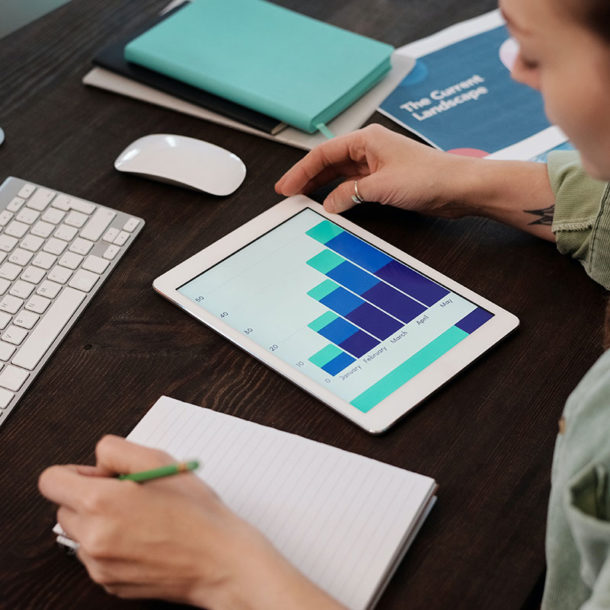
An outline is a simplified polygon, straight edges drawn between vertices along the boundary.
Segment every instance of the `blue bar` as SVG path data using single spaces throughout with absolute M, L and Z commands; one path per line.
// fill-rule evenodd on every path
M 375 285 L 380 283 L 377 278 L 349 262 L 345 261 L 326 273 L 326 275 L 353 292 L 360 295 L 370 289 Z
M 350 364 L 355 361 L 355 358 L 346 353 L 342 353 L 326 364 L 321 368 L 331 375 L 334 376 Z
M 393 259 L 374 247 L 349 233 L 344 231 L 328 241 L 325 245 L 365 269 L 374 273 L 382 267 L 390 263 Z
M 363 294 L 363 298 L 406 323 L 411 321 L 428 308 L 388 285 L 382 282 L 378 282 L 378 284 Z
M 340 344 L 340 347 L 357 358 L 362 356 L 374 347 L 379 344 L 378 340 L 363 331 L 359 330 L 354 334 Z
M 455 324 L 460 329 L 470 334 L 493 317 L 493 314 L 479 307 Z
M 318 301 L 330 309 L 345 317 L 350 313 L 361 305 L 363 301 L 358 297 L 341 287 L 339 287 Z
M 428 306 L 433 305 L 450 291 L 437 284 L 403 264 L 393 260 L 375 272 L 376 276 L 384 280 L 393 286 L 404 292 Z
M 321 335 L 336 344 L 340 344 L 347 339 L 359 331 L 359 329 L 342 318 L 337 318 L 330 323 L 317 331 Z
M 367 302 L 364 302 L 361 305 L 346 315 L 347 319 L 374 336 L 382 340 L 387 338 L 404 325 Z

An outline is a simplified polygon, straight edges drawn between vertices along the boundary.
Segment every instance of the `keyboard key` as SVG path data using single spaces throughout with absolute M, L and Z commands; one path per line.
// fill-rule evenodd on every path
M 19 390 L 30 374 L 26 371 L 13 365 L 8 365 L 0 374 L 0 386 L 15 392 Z
M 103 236 L 103 240 L 108 242 L 111 243 L 115 240 L 119 232 L 119 229 L 112 227 L 107 230 Z
M 76 228 L 68 226 L 69 225 L 61 224 L 57 229 L 54 234 L 55 237 L 62 239 L 66 241 L 70 241 L 74 238 L 78 231 Z
M 27 335 L 27 330 L 18 327 L 14 325 L 10 325 L 2 334 L 2 339 L 7 342 L 16 345 L 20 345 L 23 341 Z
M 114 240 L 114 244 L 121 246 L 125 244 L 129 237 L 129 233 L 128 233 L 124 231 L 120 231 L 116 239 Z
M 51 234 L 55 228 L 52 224 L 42 221 L 38 221 L 31 229 L 32 234 L 43 238 L 47 238 Z
M 42 279 L 44 277 L 45 273 L 44 269 L 43 269 L 30 265 L 22 272 L 21 279 L 34 284 L 38 284 Z
M 70 199 L 71 199 L 68 195 L 62 194 L 58 194 L 52 202 L 51 206 L 61 210 L 65 212 L 70 209 Z
M 21 310 L 15 317 L 14 324 L 18 326 L 29 330 L 34 326 L 40 317 L 40 316 L 32 312 L 25 310 Z
M 95 204 L 79 199 L 73 196 L 70 201 L 70 208 L 73 210 L 84 213 L 88 215 L 92 214 L 95 210 L 97 206 Z
M 70 251 L 79 254 L 86 255 L 91 249 L 94 245 L 92 241 L 78 237 L 72 243 L 69 248 Z
M 19 274 L 21 273 L 22 269 L 21 267 L 9 262 L 5 262 L 0 267 L 0 277 L 5 279 L 12 280 L 16 279 Z
M 42 187 L 38 187 L 36 191 L 29 199 L 26 204 L 26 206 L 36 210 L 41 211 L 45 209 L 54 197 L 56 193 L 48 189 Z
M 106 250 L 103 255 L 103 257 L 110 260 L 114 259 L 117 254 L 120 250 L 119 246 L 114 245 L 110 245 Z
M 35 252 L 40 249 L 40 248 L 44 242 L 42 238 L 29 234 L 21 241 L 20 246 L 23 248 L 30 251 Z
M 98 208 L 81 232 L 81 237 L 94 241 L 97 241 L 102 235 L 113 219 L 116 215 L 115 211 L 105 208 Z
M 54 264 L 58 257 L 45 252 L 39 252 L 35 257 L 32 262 L 33 265 L 43 268 L 48 270 Z
M 13 217 L 12 213 L 6 210 L 3 210 L 0 214 L 0 226 L 5 226 L 10 222 Z
M 48 349 L 63 329 L 85 298 L 85 294 L 77 290 L 65 288 L 24 342 L 21 348 L 13 360 L 13 363 L 26 369 L 33 370 Z M 3 385 L 2 377 L 0 373 L 0 385 Z
M 76 269 L 80 264 L 83 259 L 83 256 L 70 252 L 65 252 L 61 257 L 58 264 L 62 266 L 66 267 L 70 269 Z
M 46 280 L 41 283 L 36 292 L 37 294 L 51 299 L 55 298 L 61 289 L 62 288 L 61 284 L 56 283 L 49 280 Z
M 34 192 L 36 190 L 36 186 L 32 184 L 28 183 L 24 185 L 23 185 L 20 190 L 18 194 L 20 198 L 26 199 L 30 197 Z
M 89 255 L 85 260 L 82 265 L 82 269 L 88 270 L 98 274 L 102 274 L 105 271 L 110 262 L 94 255 Z
M 67 242 L 53 237 L 48 239 L 43 248 L 44 251 L 52 254 L 59 255 L 64 251 L 68 244 Z
M 97 281 L 98 275 L 85 270 L 79 269 L 74 274 L 70 281 L 69 280 L 68 286 L 82 290 L 86 292 L 90 291 Z
M 22 237 L 26 234 L 30 227 L 26 224 L 13 220 L 9 224 L 5 229 L 5 234 L 18 238 Z
M 6 209 L 11 212 L 16 212 L 22 207 L 25 202 L 24 198 L 18 197 L 14 197 L 8 204 Z
M 28 264 L 32 257 L 33 253 L 26 250 L 20 248 L 16 248 L 9 256 L 8 261 L 15 264 L 23 267 Z
M 130 233 L 134 231 L 138 226 L 140 222 L 138 218 L 132 217 L 126 221 L 123 227 L 123 230 L 128 232 Z
M 69 279 L 73 272 L 68 268 L 57 265 L 48 273 L 48 279 L 58 283 L 63 284 Z
M 5 408 L 6 408 L 12 399 L 14 395 L 13 393 L 3 388 L 0 388 L 0 408 L 4 409 Z
M 18 242 L 16 238 L 8 236 L 3 234 L 4 235 L 0 235 L 0 250 L 7 252 L 11 251 Z
M 15 352 L 16 348 L 14 345 L 0 341 L 0 360 L 7 361 L 12 355 Z
M 17 221 L 28 224 L 31 224 L 37 220 L 41 213 L 29 208 L 25 208 L 17 214 L 16 219 Z
M 8 324 L 11 320 L 13 318 L 9 314 L 4 312 L 0 312 L 0 329 L 4 329 Z
M 5 295 L 0 302 L 0 310 L 7 312 L 11 314 L 15 314 L 21 307 L 23 300 L 17 297 L 10 295 Z
M 75 211 L 71 211 L 66 217 L 64 222 L 69 225 L 78 228 L 82 227 L 88 219 L 88 216 L 79 212 Z
M 21 280 L 17 280 L 12 286 L 9 291 L 9 294 L 24 299 L 28 298 L 31 294 L 35 287 L 35 285 Z
M 51 302 L 50 300 L 46 298 L 39 295 L 33 295 L 26 304 L 25 308 L 30 311 L 41 314 L 47 309 Z M 1 307 L 1 301 L 0 303 L 0 309 Z
M 4 279 L 0 279 L 0 295 L 4 294 L 10 286 L 11 284 L 8 280 Z
M 42 217 L 42 221 L 48 222 L 52 224 L 58 224 L 62 220 L 66 213 L 54 207 L 49 207 L 45 212 Z

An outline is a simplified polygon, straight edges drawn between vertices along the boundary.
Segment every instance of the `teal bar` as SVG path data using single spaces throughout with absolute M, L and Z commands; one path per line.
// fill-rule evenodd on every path
M 345 261 L 345 259 L 330 250 L 324 250 L 306 262 L 307 264 L 321 273 L 326 274 Z
M 330 344 L 309 358 L 309 361 L 315 365 L 321 368 L 327 364 L 332 360 L 343 353 L 341 349 L 334 345 Z
M 339 287 L 336 283 L 330 280 L 326 280 L 306 293 L 307 295 L 318 301 L 320 301 L 329 294 Z
M 469 335 L 455 326 L 453 326 L 437 338 L 354 399 L 350 403 L 361 411 L 366 413 L 371 409 L 449 350 Z
M 332 239 L 344 231 L 341 228 L 327 220 L 326 219 L 305 233 L 309 236 L 323 244 L 325 244 Z
M 317 332 L 332 322 L 339 317 L 334 312 L 328 311 L 319 317 L 308 325 L 313 331 Z

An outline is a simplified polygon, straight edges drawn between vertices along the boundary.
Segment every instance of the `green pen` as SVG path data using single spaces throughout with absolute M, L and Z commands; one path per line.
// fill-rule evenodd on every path
M 136 482 L 143 482 L 153 480 L 159 478 L 196 470 L 199 466 L 199 462 L 195 460 L 180 462 L 161 467 L 144 471 L 127 474 L 122 474 L 118 475 L 118 479 L 123 480 L 130 480 Z

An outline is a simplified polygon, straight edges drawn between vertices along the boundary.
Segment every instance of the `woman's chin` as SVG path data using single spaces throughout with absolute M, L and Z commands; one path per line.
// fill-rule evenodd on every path
M 610 181 L 610 154 L 604 159 L 593 159 L 581 153 L 581 161 L 583 168 L 590 177 L 601 181 Z

